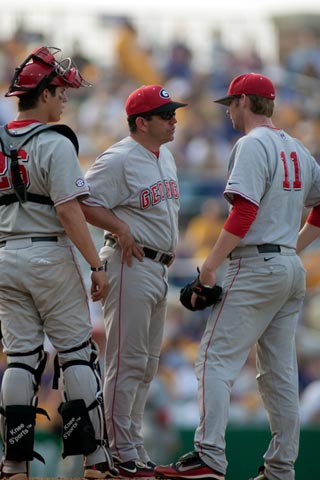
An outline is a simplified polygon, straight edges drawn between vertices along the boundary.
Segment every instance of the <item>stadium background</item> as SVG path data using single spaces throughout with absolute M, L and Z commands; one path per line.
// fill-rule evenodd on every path
M 186 101 L 190 107 L 178 112 L 178 125 L 175 140 L 169 146 L 175 155 L 179 171 L 181 195 L 180 239 L 177 259 L 170 271 L 170 302 L 159 372 L 152 385 L 146 415 L 146 433 L 154 461 L 169 462 L 192 448 L 193 431 L 198 419 L 193 361 L 206 318 L 202 311 L 192 314 L 182 309 L 177 299 L 180 286 L 194 276 L 196 266 L 200 265 L 227 214 L 226 205 L 221 196 L 224 186 L 228 153 L 237 136 L 225 116 L 223 109 L 214 105 L 212 99 L 225 92 L 231 77 L 246 71 L 259 71 L 274 78 L 278 91 L 276 123 L 303 141 L 320 162 L 320 5 L 315 2 L 280 1 L 222 2 L 221 6 L 209 1 L 197 1 L 197 7 L 164 1 L 156 5 L 145 2 L 118 1 L 114 6 L 102 0 L 68 2 L 57 0 L 50 6 L 41 2 L 12 0 L 7 2 L 0 17 L 0 124 L 5 123 L 15 116 L 15 101 L 2 98 L 13 70 L 31 49 L 41 44 L 61 47 L 64 54 L 74 57 L 84 76 L 95 84 L 91 91 L 71 92 L 68 111 L 62 120 L 74 128 L 80 139 L 80 161 L 85 172 L 98 153 L 128 133 L 124 113 L 124 101 L 130 91 L 144 83 L 163 83 L 173 97 Z M 316 241 L 302 256 L 307 270 L 308 291 L 297 334 L 300 380 L 302 429 L 300 454 L 297 464 L 297 480 L 301 480 L 318 472 L 317 450 L 320 438 L 320 294 L 319 245 Z M 227 449 L 230 465 L 227 478 L 247 478 L 261 462 L 261 456 L 269 436 L 265 414 L 260 401 L 255 380 L 254 350 L 233 389 L 227 440 Z M 47 408 L 52 419 L 50 423 L 39 419 L 36 449 L 46 457 L 46 467 L 32 461 L 31 473 L 35 476 L 81 476 L 80 457 L 61 459 L 59 438 L 60 422 L 56 410 L 61 395 L 51 389 L 52 357 L 43 379 L 39 400 L 40 406 Z M 91 304 L 94 334 L 101 348 L 101 362 L 103 357 L 104 335 L 100 307 Z M 98 248 L 102 243 L 102 233 L 92 229 Z M 89 284 L 89 271 L 80 258 L 85 277 Z M 5 357 L 1 354 L 0 372 L 5 368 Z

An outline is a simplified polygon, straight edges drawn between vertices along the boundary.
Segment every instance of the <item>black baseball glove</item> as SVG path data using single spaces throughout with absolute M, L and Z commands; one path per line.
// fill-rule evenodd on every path
M 197 269 L 199 273 L 194 281 L 185 285 L 180 291 L 180 301 L 184 307 L 192 311 L 203 310 L 208 307 L 219 302 L 222 296 L 222 288 L 216 284 L 212 287 L 207 287 L 201 284 L 199 280 L 199 276 L 200 274 L 199 269 Z M 191 303 L 191 298 L 193 293 L 197 294 L 195 305 L 194 307 Z

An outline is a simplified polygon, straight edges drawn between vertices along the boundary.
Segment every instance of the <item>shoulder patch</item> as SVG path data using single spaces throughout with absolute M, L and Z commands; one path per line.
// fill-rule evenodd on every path
M 76 186 L 78 187 L 82 187 L 86 184 L 85 183 L 84 179 L 80 178 L 78 178 L 75 183 Z

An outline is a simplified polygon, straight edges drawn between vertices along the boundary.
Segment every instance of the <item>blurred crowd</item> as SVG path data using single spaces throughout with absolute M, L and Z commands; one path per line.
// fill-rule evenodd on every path
M 192 428 L 198 423 L 197 388 L 193 365 L 198 345 L 206 320 L 206 312 L 191 313 L 179 305 L 179 288 L 194 277 L 199 266 L 213 244 L 227 215 L 227 205 L 221 194 L 226 180 L 227 160 L 231 148 L 238 137 L 225 114 L 225 109 L 214 104 L 212 100 L 225 93 L 231 78 L 238 74 L 251 71 L 261 72 L 271 77 L 277 88 L 275 124 L 304 142 L 320 163 L 320 33 L 304 29 L 278 64 L 271 64 L 260 57 L 252 44 L 243 52 L 233 52 L 223 43 L 218 31 L 212 33 L 212 59 L 206 71 L 195 69 L 195 53 L 187 43 L 176 40 L 166 49 L 143 43 L 143 32 L 138 31 L 132 19 L 120 18 L 114 44 L 114 65 L 107 67 L 98 64 L 82 52 L 77 42 L 67 51 L 63 47 L 63 53 L 72 57 L 86 79 L 94 84 L 91 90 L 70 92 L 68 113 L 62 119 L 76 131 L 80 144 L 80 161 L 85 172 L 97 155 L 128 133 L 124 107 L 124 103 L 129 93 L 140 85 L 151 83 L 164 85 L 172 97 L 188 103 L 188 107 L 177 111 L 178 122 L 174 141 L 168 145 L 175 157 L 182 183 L 181 200 L 180 240 L 176 260 L 170 271 L 170 287 L 168 315 L 158 376 L 153 383 L 147 408 L 146 428 L 150 430 L 150 438 L 163 438 L 163 456 L 176 448 L 176 428 Z M 301 255 L 307 270 L 307 295 L 297 334 L 301 397 L 301 416 L 303 425 L 320 424 L 320 247 L 316 243 Z M 266 420 L 255 381 L 255 358 L 254 349 L 233 388 L 230 416 L 230 422 L 263 424 Z M 34 45 L 34 36 L 20 28 L 12 38 L 2 41 L 0 52 L 0 124 L 15 117 L 15 100 L 3 98 L 13 71 Z M 44 376 L 39 401 L 40 406 L 47 408 L 52 420 L 50 424 L 53 432 L 60 427 L 56 412 L 57 393 L 51 389 L 52 369 L 50 364 Z M 100 346 L 103 359 L 104 334 L 100 307 L 92 304 L 92 316 L 94 327 L 94 337 Z M 92 229 L 98 248 L 102 243 L 102 232 Z M 154 445 L 155 461 L 165 461 L 158 448 Z M 83 264 L 84 273 L 89 285 L 89 273 Z M 1 371 L 4 367 L 4 358 L 1 357 Z M 40 43 L 51 43 L 44 37 Z M 44 420 L 42 428 L 49 428 Z M 196 182 L 199 189 L 192 190 Z

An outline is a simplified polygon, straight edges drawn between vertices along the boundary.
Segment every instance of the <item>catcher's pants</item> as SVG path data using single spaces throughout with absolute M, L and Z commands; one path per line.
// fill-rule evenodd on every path
M 143 417 L 150 384 L 157 371 L 163 334 L 164 323 L 167 305 L 166 295 L 168 287 L 167 280 L 167 267 L 146 257 L 142 263 L 133 257 L 133 265 L 129 267 L 121 262 L 121 252 L 119 248 L 105 248 L 103 252 L 103 259 L 108 260 L 107 269 L 110 287 L 104 306 L 104 316 L 106 331 L 106 348 L 104 397 L 108 438 L 112 452 L 123 461 L 134 459 L 148 461 L 149 457 L 144 445 L 143 424 Z
M 45 332 L 53 346 L 58 352 L 78 347 L 90 338 L 92 329 L 86 292 L 75 252 L 68 239 L 64 237 L 57 242 L 42 242 L 32 243 L 30 239 L 8 240 L 5 247 L 0 248 L 0 314 L 4 351 L 10 353 L 30 352 L 44 344 Z M 5 371 L 2 383 L 2 405 L 30 405 L 34 394 L 33 376 L 27 369 L 11 368 Z M 94 402 L 97 392 L 97 379 L 91 368 L 85 365 L 76 365 L 67 369 L 64 374 L 64 384 L 67 400 L 83 398 L 87 406 Z M 59 355 L 60 364 L 75 360 L 90 361 L 91 346 L 79 350 Z M 106 457 L 104 450 L 100 447 L 86 458 L 87 465 L 105 461 Z M 9 362 L 19 361 L 35 369 L 38 356 L 32 355 L 7 358 Z M 101 420 L 96 407 L 89 414 L 96 433 L 96 438 L 100 438 Z
M 231 389 L 253 346 L 257 343 L 257 378 L 264 405 L 268 413 L 272 439 L 264 456 L 266 469 L 266 475 L 269 480 L 294 480 L 294 463 L 297 457 L 299 441 L 299 404 L 295 334 L 300 310 L 305 294 L 305 272 L 300 259 L 292 250 L 287 249 L 284 253 L 274 253 L 267 255 L 272 258 L 266 262 L 262 254 L 246 258 L 237 258 L 230 261 L 223 286 L 224 294 L 221 303 L 213 307 L 201 342 L 196 363 L 200 413 L 200 423 L 195 433 L 195 448 L 207 464 L 218 471 L 225 473 L 227 468 L 227 461 L 225 455 L 225 432 L 227 424 Z

